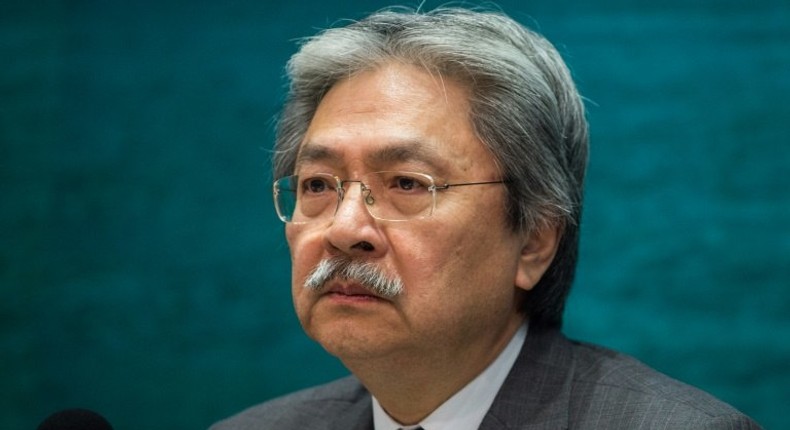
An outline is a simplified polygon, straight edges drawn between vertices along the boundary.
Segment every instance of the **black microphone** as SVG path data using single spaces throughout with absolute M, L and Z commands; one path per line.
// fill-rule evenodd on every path
M 111 424 L 103 417 L 97 413 L 86 409 L 75 408 L 61 411 L 54 413 L 44 420 L 37 428 L 37 430 L 113 430 Z

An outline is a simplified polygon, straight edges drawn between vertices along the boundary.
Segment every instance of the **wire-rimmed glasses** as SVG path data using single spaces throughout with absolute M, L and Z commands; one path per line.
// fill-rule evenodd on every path
M 331 219 L 335 214 L 347 191 L 346 183 L 359 183 L 363 200 L 368 211 L 373 218 L 386 221 L 404 221 L 428 217 L 432 215 L 436 207 L 436 192 L 451 187 L 505 183 L 499 180 L 436 185 L 433 177 L 424 173 L 393 171 L 381 171 L 366 174 L 356 179 L 342 179 L 329 173 L 321 173 L 286 176 L 275 181 L 273 187 L 275 207 L 279 218 L 286 223 L 302 224 Z

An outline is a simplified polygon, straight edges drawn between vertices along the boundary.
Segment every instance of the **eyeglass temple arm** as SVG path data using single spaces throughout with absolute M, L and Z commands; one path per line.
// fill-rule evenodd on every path
M 499 180 L 497 181 L 485 181 L 479 182 L 459 183 L 439 185 L 435 185 L 435 189 L 439 190 L 443 190 L 447 189 L 451 187 L 465 186 L 474 185 L 497 184 L 503 184 L 509 182 L 504 180 Z

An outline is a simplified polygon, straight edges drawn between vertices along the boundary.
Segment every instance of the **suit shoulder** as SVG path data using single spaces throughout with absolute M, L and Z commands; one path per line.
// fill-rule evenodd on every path
M 370 407 L 370 396 L 364 388 L 355 377 L 351 376 L 326 384 L 306 389 L 282 396 L 251 407 L 239 413 L 213 425 L 209 430 L 240 430 L 266 428 L 300 428 L 304 429 L 321 428 L 330 420 L 348 414 L 361 414 L 365 409 Z
M 600 420 L 600 411 L 607 410 L 621 422 L 633 424 L 627 428 L 639 428 L 647 423 L 664 423 L 673 428 L 713 428 L 756 429 L 760 427 L 733 407 L 703 391 L 674 379 L 646 365 L 634 358 L 596 345 L 572 341 L 575 359 L 571 413 L 579 419 L 590 418 L 596 414 Z

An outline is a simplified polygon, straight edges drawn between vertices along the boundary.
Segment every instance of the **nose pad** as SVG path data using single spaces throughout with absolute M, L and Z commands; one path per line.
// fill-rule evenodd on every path
M 349 183 L 358 182 L 360 186 L 360 196 L 365 204 L 365 208 L 370 215 L 370 212 L 368 206 L 373 204 L 375 200 L 371 195 L 371 190 L 365 186 L 365 184 L 360 181 L 345 181 L 342 187 L 338 188 L 338 201 L 335 212 L 335 217 L 337 217 L 338 213 L 341 212 L 341 205 L 345 200 L 348 193 L 348 188 L 345 186 Z
M 368 189 L 364 184 L 361 184 L 362 188 L 362 192 L 364 193 L 364 202 L 365 202 L 367 206 L 371 206 L 375 203 L 375 199 L 372 195 L 372 191 L 369 187 Z
M 341 186 L 337 188 L 337 200 L 335 210 L 332 216 L 336 216 L 340 209 L 341 204 L 344 200 L 346 192 L 345 187 Z

